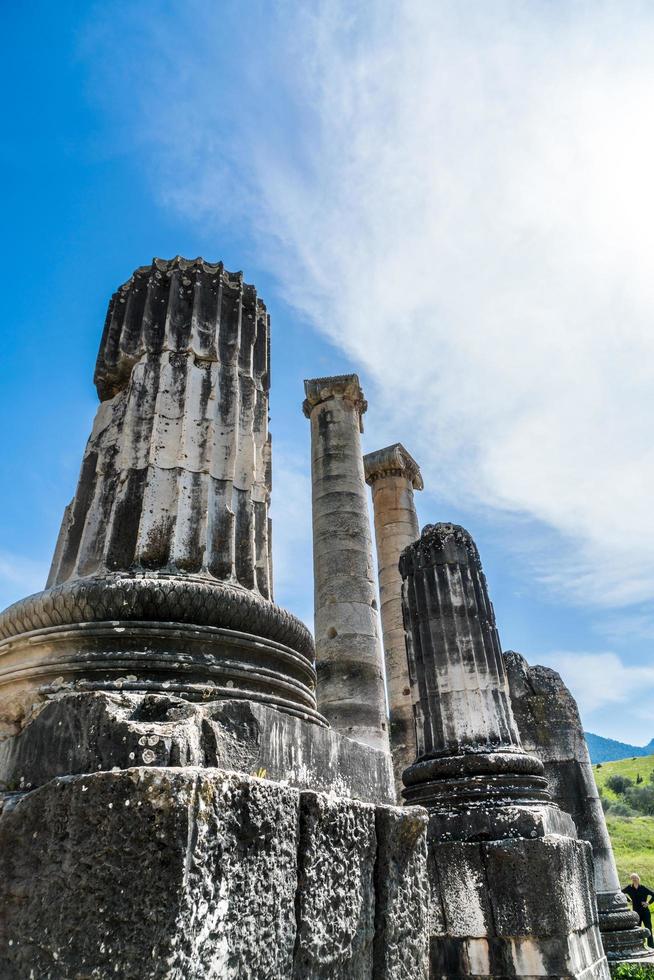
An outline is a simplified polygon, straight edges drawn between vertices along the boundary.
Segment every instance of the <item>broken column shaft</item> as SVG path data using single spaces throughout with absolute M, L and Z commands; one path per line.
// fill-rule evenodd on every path
M 399 561 L 402 550 L 419 537 L 419 526 L 414 500 L 414 490 L 422 490 L 423 484 L 418 465 L 402 445 L 398 443 L 363 456 L 366 482 L 371 486 L 373 503 L 385 669 L 389 708 L 389 735 L 398 799 L 402 791 L 402 772 L 414 762 L 416 754 L 415 730 L 402 615 L 401 580 Z
M 573 820 L 550 801 L 541 761 L 524 751 L 512 712 L 507 681 L 494 615 L 476 546 L 466 530 L 450 523 L 425 526 L 420 539 L 404 549 L 400 563 L 408 659 L 416 716 L 417 761 L 404 774 L 406 801 L 427 806 L 431 878 L 430 976 L 439 977 L 530 976 L 608 980 L 609 972 L 601 942 L 592 878 L 591 846 L 577 839 Z
M 360 441 L 361 418 L 367 408 L 357 375 L 305 380 L 304 413 L 311 421 L 311 442 L 315 632 L 318 704 L 321 711 L 338 732 L 376 748 L 389 751 L 382 659 L 372 558 L 372 546 Z
M 177 258 L 140 268 L 111 298 L 95 372 L 100 405 L 86 449 L 76 494 L 65 514 L 46 591 L 13 605 L 0 616 L 0 729 L 11 732 L 34 702 L 37 691 L 50 695 L 56 688 L 111 691 L 164 692 L 191 699 L 248 697 L 317 720 L 312 638 L 303 623 L 271 602 L 271 563 L 268 522 L 271 471 L 268 429 L 269 317 L 254 288 L 219 264 Z
M 643 947 L 644 932 L 621 890 L 616 864 L 576 701 L 556 671 L 539 665 L 530 666 L 519 653 L 508 651 L 503 657 L 506 666 L 513 710 L 525 750 L 535 754 L 542 762 L 552 798 L 566 812 L 572 816 L 579 837 L 589 842 L 593 850 L 594 881 L 599 913 L 599 924 L 605 951 L 610 961 L 652 958 L 652 952 Z
M 476 546 L 467 531 L 454 524 L 438 524 L 425 527 L 419 540 L 405 549 L 400 560 L 408 661 L 416 718 L 417 762 L 405 773 L 406 799 L 420 804 L 441 796 L 463 802 L 468 794 L 548 800 L 540 761 L 524 753 L 511 709 L 508 686 L 492 607 Z M 464 784 L 464 775 L 475 779 Z

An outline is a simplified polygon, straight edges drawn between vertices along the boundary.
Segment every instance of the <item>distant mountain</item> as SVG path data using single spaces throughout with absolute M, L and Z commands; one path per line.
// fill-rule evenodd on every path
M 585 732 L 585 736 L 592 764 L 607 762 L 654 754 L 654 738 L 645 746 L 637 746 Z

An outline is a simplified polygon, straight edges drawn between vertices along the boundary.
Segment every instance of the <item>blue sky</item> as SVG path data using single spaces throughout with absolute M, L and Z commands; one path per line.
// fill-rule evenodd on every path
M 372 3 L 133 3 L 12 5 L 4 13 L 3 91 L 10 93 L 1 140 L 5 217 L 0 390 L 4 468 L 0 492 L 0 606 L 42 587 L 64 506 L 74 491 L 81 455 L 97 402 L 91 379 L 108 297 L 137 265 L 176 254 L 220 260 L 256 284 L 272 313 L 275 561 L 277 599 L 310 622 L 312 603 L 307 424 L 301 413 L 302 378 L 356 370 L 369 400 L 364 450 L 402 441 L 422 465 L 427 489 L 417 497 L 421 521 L 456 520 L 472 530 L 482 554 L 505 648 L 559 668 L 579 699 L 588 729 L 643 744 L 653 737 L 654 645 L 653 397 L 654 95 L 654 11 L 645 3 L 376 2 Z

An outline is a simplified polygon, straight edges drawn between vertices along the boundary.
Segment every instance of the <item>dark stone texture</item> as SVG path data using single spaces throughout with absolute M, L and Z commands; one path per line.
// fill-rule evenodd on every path
M 417 722 L 417 759 L 498 751 L 521 753 L 521 744 L 511 709 L 506 678 L 493 610 L 476 546 L 466 530 L 457 525 L 441 523 L 424 527 L 420 538 L 401 553 L 400 566 L 403 583 L 403 609 L 410 677 Z
M 375 916 L 374 873 L 376 847 L 375 814 L 374 807 L 304 792 L 301 797 L 299 886 L 296 903 L 299 924 L 293 977 L 320 980 L 368 980 L 372 975 Z
M 511 706 L 508 682 L 491 604 L 477 549 L 469 533 L 455 524 L 427 525 L 419 540 L 405 548 L 399 563 L 403 581 L 403 614 L 416 725 L 418 760 L 404 773 L 405 799 L 425 805 L 429 814 L 428 838 L 431 899 L 430 978 L 529 976 L 606 980 L 610 977 L 598 930 L 589 844 L 577 840 L 574 821 L 550 800 L 541 760 L 525 751 Z
M 510 703 L 507 680 L 493 610 L 476 546 L 467 531 L 454 524 L 426 525 L 419 539 L 403 550 L 400 560 L 403 613 L 409 671 L 416 724 L 417 761 L 404 772 L 404 799 L 441 811 L 460 811 L 462 815 L 481 812 L 478 805 L 501 807 L 505 801 L 530 804 L 549 800 L 541 761 L 523 751 Z M 488 835 L 488 818 L 484 815 L 480 834 Z M 467 830 L 461 839 L 470 839 Z
M 48 699 L 36 711 L 19 734 L 0 742 L 0 790 L 15 791 L 37 787 L 58 776 L 145 765 L 178 767 L 193 766 L 215 767 L 258 775 L 301 788 L 335 792 L 340 796 L 378 803 L 394 803 L 393 776 L 387 754 L 344 738 L 333 731 L 254 702 L 237 700 L 217 701 L 197 704 L 172 696 L 96 692 L 84 694 L 64 694 Z
M 307 627 L 292 614 L 271 602 L 263 601 L 259 595 L 227 583 L 216 582 L 201 576 L 144 575 L 133 577 L 122 574 L 107 574 L 64 584 L 30 596 L 10 606 L 0 614 L 0 639 L 4 640 L 45 628 L 93 622 L 113 621 L 179 623 L 230 629 L 258 635 L 290 646 L 309 659 L 313 658 L 313 640 Z
M 196 701 L 223 698 L 243 698 L 262 702 L 323 725 L 327 722 L 316 712 L 314 667 L 308 658 L 289 647 L 255 634 L 213 627 L 165 622 L 132 622 L 125 619 L 54 627 L 16 636 L 0 644 L 0 736 L 18 731 L 35 704 L 52 695 L 72 691 L 132 692 L 170 694 Z
M 374 806 L 292 788 L 217 769 L 138 768 L 58 778 L 37 789 L 8 799 L 0 820 L 0 971 L 3 980 L 102 980 L 113 975 L 132 980 L 281 980 L 285 978 L 345 980 L 420 980 L 426 976 L 424 965 L 426 874 L 425 816 L 421 812 Z
M 547 667 L 529 665 L 524 657 L 512 650 L 503 654 L 508 676 L 513 709 L 524 746 L 542 760 L 553 800 L 573 818 L 578 836 L 592 845 L 594 864 L 594 880 L 602 939 L 608 958 L 613 961 L 651 958 L 651 953 L 643 948 L 644 932 L 621 891 L 611 845 L 576 702 L 557 672 Z
M 376 887 L 375 932 L 373 956 L 373 977 L 380 980 L 392 977 L 398 980 L 419 980 L 428 976 L 429 892 L 427 873 L 426 816 L 412 808 L 404 811 L 389 807 L 376 807 L 377 862 L 375 871 Z
M 292 790 L 220 772 L 134 769 L 123 773 L 107 773 L 56 780 L 28 795 L 0 819 L 0 908 L 0 954 L 4 980 L 23 980 L 31 975 L 50 980 L 73 980 L 118 976 L 126 980 L 223 978 L 258 980 L 262 977 L 291 975 L 295 929 L 294 902 L 297 855 L 298 795 Z

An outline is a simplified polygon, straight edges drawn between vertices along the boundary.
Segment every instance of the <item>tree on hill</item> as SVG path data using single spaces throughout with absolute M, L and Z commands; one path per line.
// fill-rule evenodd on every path
M 623 795 L 629 787 L 633 787 L 633 782 L 630 778 L 617 774 L 615 774 L 608 777 L 605 784 L 607 788 L 618 795 Z
M 625 798 L 629 806 L 641 813 L 651 816 L 654 815 L 654 785 L 640 786 L 628 788 L 625 794 Z

